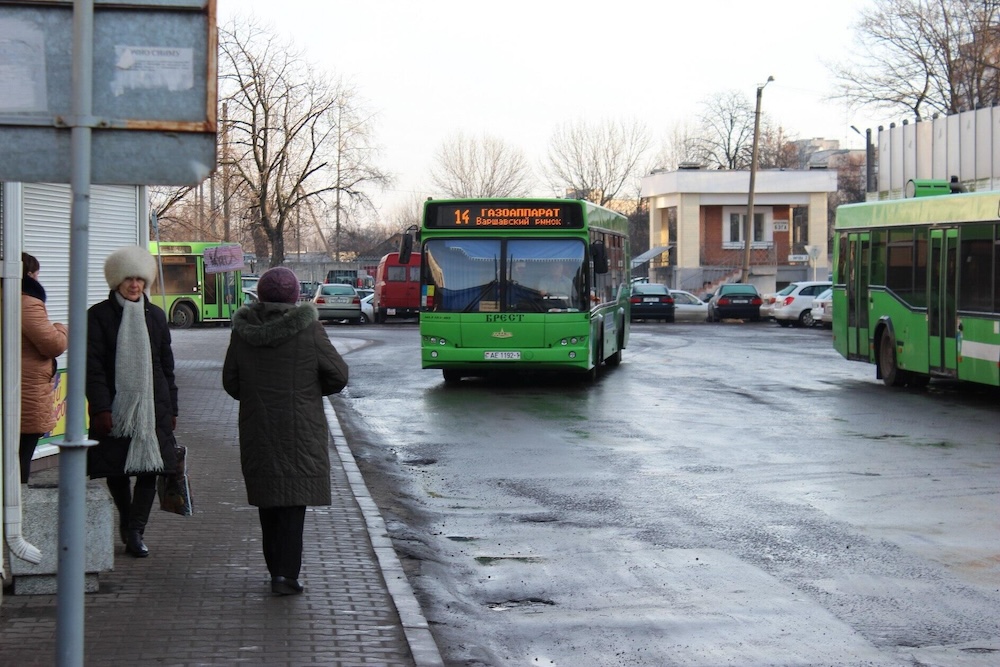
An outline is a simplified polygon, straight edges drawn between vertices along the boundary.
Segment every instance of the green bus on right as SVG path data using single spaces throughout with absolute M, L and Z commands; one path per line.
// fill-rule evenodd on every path
M 875 364 L 877 377 L 889 386 L 925 387 L 931 378 L 944 378 L 996 386 L 1000 385 L 1000 192 L 937 194 L 951 192 L 947 181 L 913 181 L 907 187 L 913 198 L 844 205 L 837 208 L 834 247 L 833 326 L 834 348 L 847 359 Z

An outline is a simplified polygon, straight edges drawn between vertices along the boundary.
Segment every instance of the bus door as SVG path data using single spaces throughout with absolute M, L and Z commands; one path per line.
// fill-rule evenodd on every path
M 871 243 L 869 232 L 848 234 L 848 255 L 846 283 L 847 311 L 847 346 L 849 358 L 859 358 L 870 359 L 869 342 L 869 281 L 870 273 L 869 264 Z
M 231 271 L 210 274 L 205 274 L 202 289 L 203 293 L 202 320 L 209 320 L 230 319 L 232 315 L 239 306 L 239 301 L 236 294 L 236 273 Z
M 930 234 L 930 264 L 928 274 L 928 358 L 929 368 L 932 372 L 955 377 L 957 369 L 957 322 L 956 289 L 957 273 L 956 269 L 957 247 L 957 229 L 931 229 Z

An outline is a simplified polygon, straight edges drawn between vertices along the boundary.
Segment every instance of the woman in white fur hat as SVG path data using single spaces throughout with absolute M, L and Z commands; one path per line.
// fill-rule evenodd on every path
M 147 250 L 136 245 L 114 251 L 105 262 L 104 273 L 111 292 L 107 299 L 91 307 L 88 312 L 88 345 L 86 391 L 90 420 L 90 437 L 99 443 L 88 450 L 88 473 L 92 479 L 104 476 L 119 513 L 120 535 L 127 553 L 140 559 L 150 554 L 142 539 L 156 494 L 156 475 L 173 471 L 176 465 L 173 434 L 178 407 L 170 333 L 164 311 L 151 303 L 145 293 L 155 280 L 157 263 Z M 134 489 L 130 478 L 135 477 Z

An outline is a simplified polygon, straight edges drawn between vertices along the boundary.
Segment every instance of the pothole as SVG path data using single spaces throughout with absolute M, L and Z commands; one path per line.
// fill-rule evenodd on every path
M 413 458 L 402 460 L 403 464 L 413 466 L 428 466 L 436 464 L 437 460 L 433 458 Z
M 555 605 L 555 601 L 539 598 L 527 598 L 519 600 L 509 600 L 502 602 L 497 602 L 487 603 L 487 607 L 491 610 L 496 611 L 506 611 L 518 609 L 525 609 L 538 608 Z
M 543 562 L 543 559 L 539 557 L 529 556 L 479 556 L 474 558 L 478 564 L 488 566 L 497 564 L 502 562 L 509 561 L 530 564 Z

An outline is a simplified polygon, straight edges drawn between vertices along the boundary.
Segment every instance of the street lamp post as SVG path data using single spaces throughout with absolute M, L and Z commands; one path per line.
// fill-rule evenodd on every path
M 754 203 L 755 183 L 758 160 L 758 149 L 760 129 L 761 102 L 763 89 L 766 85 L 774 80 L 773 76 L 769 76 L 766 82 L 757 87 L 751 162 L 747 211 L 746 218 L 744 222 L 744 252 L 741 282 L 747 283 L 749 279 Z

